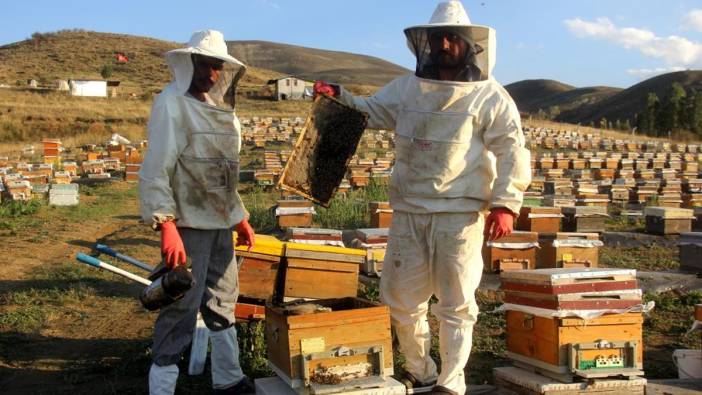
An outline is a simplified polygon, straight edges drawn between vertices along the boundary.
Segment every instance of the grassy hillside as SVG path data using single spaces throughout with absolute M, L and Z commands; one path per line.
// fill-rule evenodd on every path
M 541 80 L 525 80 L 510 84 L 505 87 L 514 99 L 520 111 L 531 113 L 535 113 L 541 110 L 548 112 L 551 108 L 558 107 L 558 111 L 566 111 L 600 101 L 620 91 L 618 88 L 604 87 L 595 87 L 577 88 L 557 81 L 539 79 Z
M 665 74 L 651 78 L 599 101 L 563 112 L 558 116 L 556 120 L 572 123 L 582 123 L 597 122 L 604 117 L 612 122 L 619 118 L 622 122 L 628 119 L 633 125 L 635 114 L 644 107 L 648 93 L 655 92 L 662 100 L 666 95 L 671 85 L 675 82 L 680 83 L 686 90 L 697 89 L 702 89 L 702 70 L 684 71 Z
M 52 33 L 36 33 L 26 40 L 0 46 L 0 83 L 12 86 L 25 86 L 28 79 L 35 79 L 43 86 L 50 86 L 58 79 L 102 79 L 100 72 L 104 65 L 111 65 L 113 71 L 109 79 L 121 81 L 120 92 L 141 94 L 159 91 L 171 78 L 164 58 L 164 52 L 180 47 L 184 44 L 131 35 L 73 30 L 66 30 Z M 353 84 L 356 91 L 369 92 L 406 70 L 379 59 L 358 55 L 288 46 L 271 43 L 261 43 L 246 46 L 230 45 L 230 52 L 243 60 L 250 66 L 241 84 L 244 91 L 265 90 L 267 81 L 284 73 L 300 74 L 307 69 L 316 73 L 316 77 Z M 130 58 L 128 63 L 116 63 L 116 54 L 122 54 Z M 290 72 L 282 71 L 281 64 L 293 67 Z M 266 66 L 276 66 L 275 71 L 266 70 Z M 243 53 L 233 52 L 237 48 Z
M 110 79 L 120 80 L 127 90 L 149 90 L 162 86 L 170 77 L 162 55 L 167 51 L 179 47 L 177 43 L 141 37 L 119 34 L 89 32 L 76 30 L 40 34 L 36 33 L 29 39 L 0 47 L 0 82 L 11 85 L 26 84 L 26 79 L 35 79 L 42 85 L 50 85 L 57 79 L 80 78 L 94 78 L 101 79 L 100 70 L 105 64 L 112 64 L 114 69 Z M 115 57 L 119 52 L 130 58 L 128 63 L 115 63 Z
M 290 74 L 312 79 L 322 79 L 345 84 L 368 85 L 381 86 L 398 76 L 410 71 L 395 64 L 373 57 L 343 52 L 331 51 L 263 41 L 229 41 L 228 45 L 230 53 L 247 64 L 257 67 L 273 70 L 283 74 Z

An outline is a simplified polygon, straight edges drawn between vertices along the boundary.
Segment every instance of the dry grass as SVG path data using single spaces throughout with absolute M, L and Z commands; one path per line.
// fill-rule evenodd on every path
M 11 155 L 19 152 L 23 146 L 29 143 L 37 144 L 44 138 L 60 138 L 67 147 L 77 146 L 88 143 L 97 143 L 105 141 L 114 133 L 118 133 L 128 138 L 136 140 L 143 139 L 145 127 L 148 118 L 150 103 L 139 100 L 87 98 L 75 97 L 57 93 L 40 93 L 2 89 L 0 93 L 0 152 Z

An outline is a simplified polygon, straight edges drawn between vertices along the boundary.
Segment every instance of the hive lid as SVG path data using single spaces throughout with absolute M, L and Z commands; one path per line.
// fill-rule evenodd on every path
M 694 211 L 690 209 L 686 209 L 670 207 L 646 207 L 644 210 L 644 216 L 648 216 L 659 217 L 666 219 L 688 219 L 693 218 Z

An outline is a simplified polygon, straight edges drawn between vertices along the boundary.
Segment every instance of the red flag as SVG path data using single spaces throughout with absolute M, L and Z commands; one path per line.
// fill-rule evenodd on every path
M 129 61 L 128 57 L 122 54 L 117 54 L 116 57 L 117 61 L 123 63 L 125 63 Z

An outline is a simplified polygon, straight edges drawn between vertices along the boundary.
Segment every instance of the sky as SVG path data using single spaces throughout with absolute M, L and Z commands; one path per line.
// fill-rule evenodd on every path
M 494 27 L 497 33 L 497 60 L 494 76 L 500 83 L 507 84 L 526 79 L 552 79 L 578 87 L 593 86 L 609 86 L 625 88 L 657 74 L 684 69 L 702 69 L 702 0 L 462 0 L 472 23 Z M 402 30 L 407 27 L 428 22 L 438 0 L 232 0 L 213 2 L 142 0 L 101 1 L 87 0 L 35 0 L 26 2 L 4 1 L 0 46 L 25 39 L 33 33 L 78 28 L 89 30 L 137 35 L 186 43 L 194 30 L 215 29 L 223 32 L 227 40 L 262 40 L 373 55 L 414 70 L 414 59 L 407 47 Z

